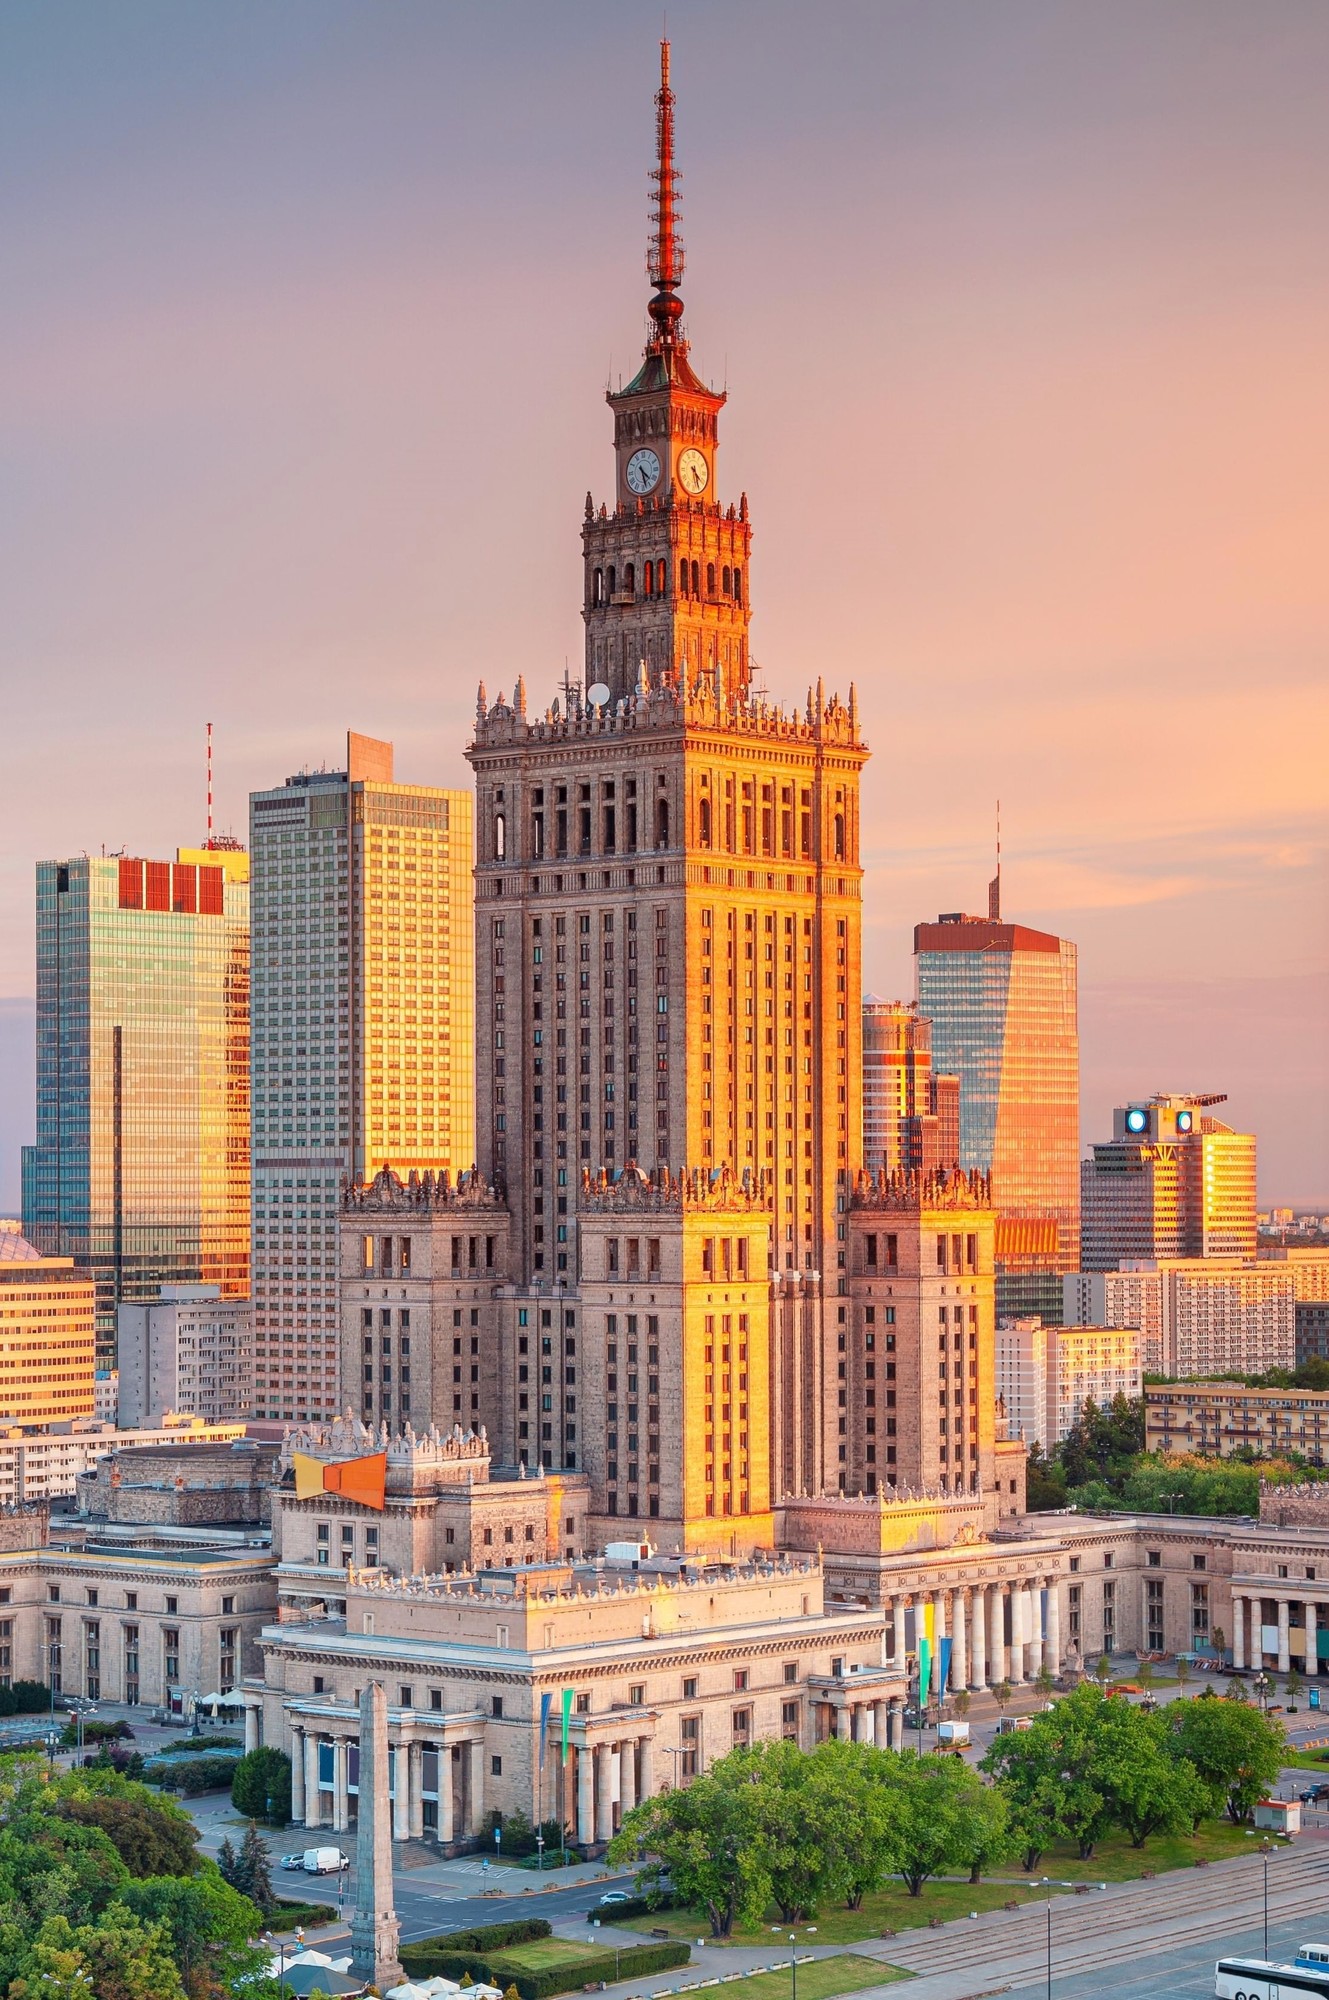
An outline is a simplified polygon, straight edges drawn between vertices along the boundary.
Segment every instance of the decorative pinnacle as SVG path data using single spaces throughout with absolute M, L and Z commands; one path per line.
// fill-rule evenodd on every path
M 661 41 L 661 85 L 655 99 L 657 111 L 657 162 L 649 177 L 656 184 L 650 209 L 655 230 L 647 252 L 647 274 L 656 291 L 647 308 L 654 325 L 654 344 L 683 346 L 679 328 L 684 306 L 676 294 L 684 270 L 684 247 L 677 230 L 678 173 L 674 165 L 674 95 L 670 87 L 670 45 L 667 39 Z

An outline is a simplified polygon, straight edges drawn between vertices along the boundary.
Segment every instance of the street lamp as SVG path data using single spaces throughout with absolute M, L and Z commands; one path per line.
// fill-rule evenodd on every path
M 48 1757 L 48 1776 L 53 1775 L 53 1770 L 55 1753 L 59 1740 L 58 1732 L 53 1729 L 46 1733 L 45 1739 Z
M 1268 1931 L 1269 1914 L 1268 1907 L 1268 1873 L 1271 1845 L 1266 1839 L 1261 1846 L 1264 1875 L 1263 1884 L 1263 1950 L 1265 1961 L 1269 1956 Z
M 796 1936 L 791 1931 L 790 1935 L 791 1953 L 791 1978 L 792 2000 L 797 2000 L 796 1967 Z
M 543 1857 L 543 1850 L 545 1842 L 545 1837 L 542 1830 L 537 1830 L 536 1834 L 537 1856 L 537 1871 L 542 1873 Z
M 284 1963 L 285 1951 L 284 1940 L 276 1937 L 268 1930 L 262 1933 L 262 1940 L 269 1945 L 276 1947 L 279 1957 L 279 1992 L 284 1984 Z
M 1160 1500 L 1168 1504 L 1169 1515 L 1174 1514 L 1176 1503 L 1187 1498 L 1184 1492 L 1175 1492 L 1159 1495 Z

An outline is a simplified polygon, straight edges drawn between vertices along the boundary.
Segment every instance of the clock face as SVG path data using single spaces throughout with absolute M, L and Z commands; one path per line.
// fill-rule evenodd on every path
M 626 483 L 632 494 L 643 495 L 649 493 L 660 480 L 661 464 L 658 456 L 651 448 L 641 448 L 634 453 L 628 462 L 625 474 Z
M 695 448 L 689 448 L 682 453 L 678 461 L 678 479 L 684 489 L 691 494 L 700 494 L 709 482 L 709 466 L 703 454 Z

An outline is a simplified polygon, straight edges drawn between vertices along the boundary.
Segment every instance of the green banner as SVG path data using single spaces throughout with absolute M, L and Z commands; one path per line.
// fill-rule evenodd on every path
M 561 1760 L 563 1764 L 567 1763 L 569 1744 L 569 1725 L 574 1695 L 574 1691 L 569 1688 L 561 1691 Z
M 919 1639 L 919 1707 L 925 1706 L 928 1700 L 930 1687 L 932 1662 L 932 1643 L 927 1637 Z

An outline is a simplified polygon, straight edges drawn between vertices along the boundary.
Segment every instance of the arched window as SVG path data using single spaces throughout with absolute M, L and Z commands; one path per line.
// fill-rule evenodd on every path
M 506 857 L 506 824 L 504 812 L 496 814 L 494 823 L 495 857 L 501 861 Z
M 611 600 L 616 594 L 616 566 L 610 565 L 607 571 L 607 584 L 608 595 Z
M 700 595 L 700 570 L 698 561 L 693 561 L 691 565 L 692 594 L 695 598 Z
M 649 560 L 643 565 L 643 594 L 648 599 L 653 596 L 654 574 L 654 563 Z
M 635 595 L 635 565 L 631 563 L 625 565 L 624 576 L 624 593 L 630 596 Z
M 701 845 L 707 847 L 711 846 L 711 807 L 709 799 L 703 797 L 699 803 L 699 836 Z
M 597 567 L 594 572 L 592 603 L 597 606 L 602 605 L 604 601 L 604 573 L 602 568 Z
M 837 813 L 834 817 L 834 853 L 836 858 L 843 860 L 845 856 L 845 821 L 843 813 Z
M 657 566 L 657 589 L 660 596 L 667 595 L 667 566 L 666 561 L 662 559 Z
M 716 590 L 716 572 L 714 563 L 708 563 L 706 577 L 706 588 L 708 598 L 714 598 Z
M 739 567 L 735 566 L 733 573 L 733 596 L 735 604 L 742 605 L 742 573 Z
M 669 844 L 669 805 L 667 799 L 659 799 L 657 803 L 657 833 L 656 844 L 658 848 L 667 848 Z
M 722 576 L 722 592 L 727 598 L 731 593 L 731 573 L 729 568 L 726 564 L 723 569 Z

